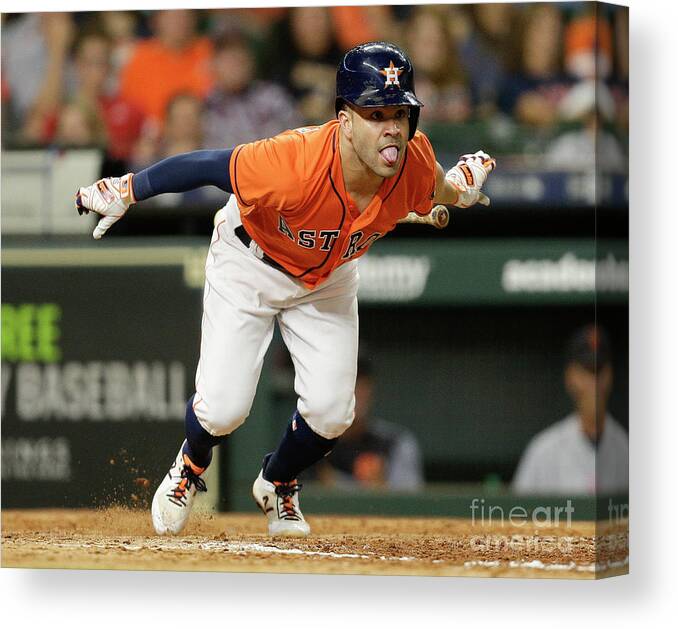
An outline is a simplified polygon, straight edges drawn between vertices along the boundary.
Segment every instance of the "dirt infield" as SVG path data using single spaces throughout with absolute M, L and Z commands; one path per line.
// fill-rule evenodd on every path
M 472 526 L 468 520 L 438 518 L 310 517 L 313 535 L 305 540 L 273 540 L 265 535 L 265 521 L 259 514 L 195 514 L 182 537 L 161 537 L 154 535 L 148 511 L 113 508 L 100 510 L 6 510 L 2 512 L 2 567 L 304 573 L 392 575 L 550 577 L 586 579 L 628 573 L 628 523 L 624 521 L 614 525 L 576 522 L 569 528 L 546 528 L 499 526 L 490 527 Z

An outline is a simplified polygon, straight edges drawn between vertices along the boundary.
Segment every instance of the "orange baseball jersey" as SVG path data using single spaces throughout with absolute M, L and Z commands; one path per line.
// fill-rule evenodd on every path
M 320 126 L 287 131 L 275 137 L 237 146 L 230 160 L 230 177 L 245 229 L 264 252 L 310 288 L 317 286 L 339 265 L 363 255 L 373 243 L 395 227 L 397 221 L 413 211 L 423 215 L 430 211 L 435 187 L 435 156 L 428 138 L 419 131 L 409 143 L 399 172 L 384 181 L 372 200 L 361 214 L 345 190 L 339 151 L 339 122 L 334 120 Z

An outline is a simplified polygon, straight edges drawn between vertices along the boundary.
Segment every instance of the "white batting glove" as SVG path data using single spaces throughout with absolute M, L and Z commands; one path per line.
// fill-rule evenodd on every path
M 445 179 L 458 192 L 458 199 L 455 205 L 461 208 L 467 208 L 479 202 L 484 205 L 489 205 L 490 201 L 488 197 L 482 193 L 481 189 L 489 174 L 496 165 L 496 160 L 481 150 L 475 153 L 462 155 L 457 164 L 446 173 Z
M 132 186 L 133 173 L 130 173 L 119 178 L 107 178 L 101 179 L 89 186 L 79 188 L 75 201 L 75 207 L 80 215 L 88 214 L 90 210 L 102 216 L 93 232 L 93 238 L 100 239 L 109 228 L 125 214 L 131 204 L 135 202 Z

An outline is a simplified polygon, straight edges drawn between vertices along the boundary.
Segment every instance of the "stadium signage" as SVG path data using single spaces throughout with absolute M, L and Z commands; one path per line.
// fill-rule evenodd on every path
M 139 480 L 160 478 L 165 472 L 167 453 L 174 450 L 183 433 L 183 418 L 198 355 L 201 302 L 199 291 L 185 287 L 182 264 L 128 267 L 114 262 L 125 258 L 124 252 L 101 248 L 104 256 L 111 256 L 112 264 L 93 273 L 89 264 L 63 259 L 64 264 L 29 264 L 31 256 L 15 256 L 18 264 L 3 250 L 2 363 L 2 507 L 66 507 L 146 504 L 150 485 Z M 32 258 L 38 262 L 41 249 L 37 247 Z

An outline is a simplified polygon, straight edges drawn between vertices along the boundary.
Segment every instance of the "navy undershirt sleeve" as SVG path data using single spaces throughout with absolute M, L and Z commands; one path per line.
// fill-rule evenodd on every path
M 233 192 L 230 179 L 229 164 L 233 150 L 229 149 L 222 150 L 202 150 L 181 154 L 167 158 L 133 175 L 132 183 L 135 200 L 140 201 L 164 193 L 170 193 L 183 192 L 204 186 L 213 185 L 229 193 Z

